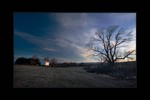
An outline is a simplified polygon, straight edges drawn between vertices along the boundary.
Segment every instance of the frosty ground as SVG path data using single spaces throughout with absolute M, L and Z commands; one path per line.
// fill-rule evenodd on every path
M 89 73 L 84 70 L 83 67 L 65 67 L 67 68 L 59 67 L 48 67 L 36 66 L 18 65 L 14 65 L 13 80 L 13 87 L 16 88 L 136 88 L 137 86 L 136 81 L 132 81 L 122 80 L 117 79 L 117 78 L 106 75 L 93 73 Z

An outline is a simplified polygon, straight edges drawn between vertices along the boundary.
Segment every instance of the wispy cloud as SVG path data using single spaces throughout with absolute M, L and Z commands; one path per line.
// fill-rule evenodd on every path
M 42 48 L 47 51 L 54 52 L 58 50 L 51 48 L 50 48 Z
M 32 35 L 32 33 L 20 32 L 15 32 L 15 34 L 21 37 L 21 38 L 26 40 L 34 44 L 35 45 L 39 46 L 42 50 L 43 47 L 43 49 L 48 50 L 48 46 L 51 46 L 52 45 L 54 41 L 48 37 L 47 36 L 43 36 L 41 37 Z M 51 47 L 51 51 L 54 51 L 56 49 L 52 48 Z M 50 49 L 49 48 L 49 50 L 50 50 Z
M 78 27 L 85 27 L 87 25 L 87 21 L 89 20 L 85 19 L 88 17 L 86 13 L 55 13 L 54 15 L 59 24 L 61 24 L 63 28 L 68 28 L 71 27 L 69 28 L 75 27 L 73 28 Z

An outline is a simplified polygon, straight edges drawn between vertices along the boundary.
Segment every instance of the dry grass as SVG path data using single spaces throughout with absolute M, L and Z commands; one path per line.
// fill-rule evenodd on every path
M 113 66 L 110 64 L 105 63 L 107 64 L 100 64 L 92 66 L 85 66 L 84 69 L 88 72 L 100 74 L 105 74 L 115 77 L 119 79 L 125 80 L 129 80 L 136 81 L 137 75 L 137 69 L 136 62 L 122 62 L 118 63 L 115 63 Z
M 106 75 L 99 74 L 93 73 L 89 73 L 85 71 L 82 67 L 66 67 L 68 68 L 48 67 L 30 66 L 19 65 L 15 65 L 14 68 L 14 80 L 13 84 L 14 88 L 136 88 L 136 82 L 132 82 L 124 80 L 117 80 L 116 78 Z

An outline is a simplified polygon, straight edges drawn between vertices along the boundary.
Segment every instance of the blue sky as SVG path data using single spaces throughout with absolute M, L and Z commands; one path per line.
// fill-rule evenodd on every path
M 42 60 L 44 57 L 55 58 L 60 62 L 68 62 L 72 61 L 79 62 L 87 62 L 98 61 L 94 58 L 88 57 L 89 53 L 85 47 L 88 42 L 90 38 L 96 30 L 102 27 L 107 27 L 111 25 L 119 25 L 119 26 L 124 28 L 128 31 L 132 31 L 132 33 L 136 38 L 136 13 L 58 13 L 38 12 L 17 12 L 13 14 L 14 20 L 14 60 L 19 57 L 31 57 L 34 55 L 36 55 Z M 135 40 L 130 43 L 130 44 L 128 48 L 131 49 L 135 49 L 136 47 L 136 40 Z

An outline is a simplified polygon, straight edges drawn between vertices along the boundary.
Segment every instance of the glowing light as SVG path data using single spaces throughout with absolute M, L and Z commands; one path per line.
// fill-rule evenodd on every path
M 49 66 L 49 62 L 45 62 L 45 66 Z

